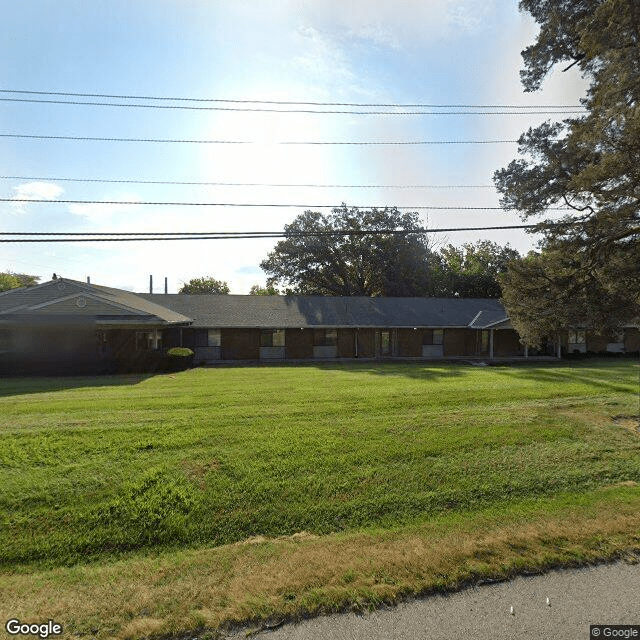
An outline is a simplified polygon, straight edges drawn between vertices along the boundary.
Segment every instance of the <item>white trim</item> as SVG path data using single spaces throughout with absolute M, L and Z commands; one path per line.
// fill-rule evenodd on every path
M 155 315 L 144 311 L 138 308 L 120 304 L 107 299 L 93 293 L 77 292 L 72 294 L 36 305 L 27 308 L 31 310 L 38 310 L 52 305 L 82 297 L 88 298 L 105 303 L 110 306 L 124 310 L 134 312 L 138 315 L 144 315 L 152 317 L 156 317 Z
M 507 322 L 511 324 L 510 317 L 506 317 L 502 319 L 485 325 L 481 327 L 476 327 L 479 328 L 485 329 L 492 328 L 498 328 L 494 326 L 500 324 Z M 513 327 L 511 326 L 509 327 L 502 327 L 505 328 L 512 329 Z
M 476 315 L 470 322 L 467 326 L 467 327 L 474 328 L 472 326 L 483 312 L 481 309 Z

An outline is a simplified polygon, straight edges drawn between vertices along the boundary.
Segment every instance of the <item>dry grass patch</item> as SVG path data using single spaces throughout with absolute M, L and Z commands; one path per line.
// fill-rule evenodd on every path
M 636 415 L 617 415 L 610 418 L 614 423 L 631 432 L 637 435 L 640 435 L 640 416 Z
M 554 566 L 583 563 L 618 556 L 640 545 L 640 489 L 627 483 L 624 487 L 597 490 L 581 504 L 567 507 L 567 498 L 528 504 L 518 515 L 508 511 L 449 515 L 408 529 L 315 537 L 304 533 L 273 539 L 260 538 L 216 548 L 185 551 L 100 565 L 88 565 L 0 577 L 0 615 L 28 620 L 54 619 L 64 624 L 69 635 L 91 634 L 97 638 L 135 638 L 173 633 L 197 628 L 220 629 L 226 625 L 289 618 L 352 607 L 365 608 L 407 596 L 457 588 L 474 581 L 507 577 L 523 571 L 536 572 Z
M 208 473 L 218 470 L 220 466 L 220 461 L 216 460 L 212 460 L 207 462 L 196 461 L 189 459 L 182 459 L 180 464 L 188 480 L 193 482 L 202 490 L 204 490 L 206 486 L 206 477 Z

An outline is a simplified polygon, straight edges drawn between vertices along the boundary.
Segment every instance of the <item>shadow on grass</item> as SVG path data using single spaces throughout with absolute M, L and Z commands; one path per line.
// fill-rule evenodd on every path
M 320 363 L 308 365 L 318 369 L 367 374 L 375 376 L 396 376 L 425 380 L 432 380 L 440 378 L 453 378 L 467 375 L 470 369 L 476 368 L 466 363 L 428 363 L 376 361 L 378 362 L 338 363 Z
M 615 374 L 620 371 L 620 365 L 626 361 L 619 359 L 613 360 L 591 361 L 587 363 L 560 362 L 550 366 L 546 365 L 542 368 L 539 364 L 534 367 L 495 367 L 493 370 L 502 375 L 520 379 L 542 382 L 569 383 L 577 383 L 605 390 L 626 393 L 632 392 L 634 381 L 630 380 L 626 384 L 614 379 Z M 602 379 L 610 376 L 610 380 Z
M 37 377 L 37 376 L 0 378 L 0 397 L 41 393 L 46 393 L 86 387 L 132 386 L 152 377 L 157 374 L 120 374 L 115 375 L 70 376 L 50 377 Z

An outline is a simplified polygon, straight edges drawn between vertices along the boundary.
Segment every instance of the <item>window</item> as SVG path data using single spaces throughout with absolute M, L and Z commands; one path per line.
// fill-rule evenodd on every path
M 147 351 L 152 350 L 152 334 L 149 332 L 144 332 L 138 331 L 135 335 L 136 347 L 135 345 L 136 351 Z
M 621 330 L 614 330 L 610 336 L 610 342 L 613 343 L 624 343 L 624 330 L 620 329 Z
M 575 330 L 569 332 L 568 340 L 569 344 L 585 344 L 585 331 L 581 330 Z
M 96 337 L 97 349 L 98 353 L 106 353 L 107 349 L 107 337 L 105 331 L 98 330 L 96 333 Z
M 390 352 L 390 331 L 382 331 L 380 334 L 380 349 L 382 355 L 388 355 Z
M 480 353 L 488 353 L 489 349 L 489 330 L 482 330 L 480 333 Z
M 426 330 L 423 336 L 423 345 L 443 345 L 443 329 L 430 329 Z
M 314 346 L 337 346 L 337 329 L 314 329 Z
M 285 346 L 285 329 L 275 329 L 273 330 L 262 330 L 261 334 L 260 347 L 278 347 Z
M 137 351 L 151 351 L 157 349 L 162 349 L 161 333 L 137 331 L 135 334 L 135 347 Z
M 220 329 L 209 329 L 207 337 L 207 346 L 212 347 L 221 347 L 221 333 Z

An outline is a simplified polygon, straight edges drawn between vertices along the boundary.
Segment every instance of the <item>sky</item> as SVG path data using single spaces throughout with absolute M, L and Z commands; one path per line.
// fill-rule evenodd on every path
M 366 108 L 270 104 L 232 101 L 457 105 L 578 105 L 586 87 L 576 70 L 553 69 L 540 92 L 525 94 L 520 84 L 521 50 L 533 42 L 538 29 L 529 15 L 518 13 L 517 0 L 173 0 L 31 0 L 19 3 L 5 0 L 0 25 L 0 135 L 0 199 L 0 232 L 173 232 L 280 231 L 304 210 L 341 205 L 366 207 L 499 206 L 492 174 L 517 157 L 517 144 L 378 145 L 286 144 L 282 142 L 389 142 L 464 140 L 515 140 L 531 126 L 567 115 L 399 115 L 410 108 Z M 228 282 L 232 293 L 243 294 L 267 279 L 259 264 L 275 246 L 276 239 L 139 242 L 0 243 L 0 270 L 39 275 L 45 282 L 54 274 L 144 293 L 153 274 L 155 291 L 174 293 L 189 279 L 208 275 Z M 419 210 L 426 228 L 511 225 L 523 223 L 515 211 Z M 434 233 L 429 238 L 434 247 L 488 239 L 524 252 L 535 248 L 536 237 L 519 230 Z M 246 144 L 179 143 L 71 140 L 7 137 L 11 135 L 242 141 Z M 391 111 L 385 115 L 153 108 L 149 105 L 231 108 Z M 19 92 L 50 92 L 210 99 L 217 102 L 189 102 L 46 95 Z M 288 207 L 55 203 L 51 200 L 296 205 Z M 14 99 L 137 104 L 145 107 L 18 102 Z M 149 184 L 145 182 L 238 183 L 242 185 Z M 343 185 L 337 187 L 273 185 Z

